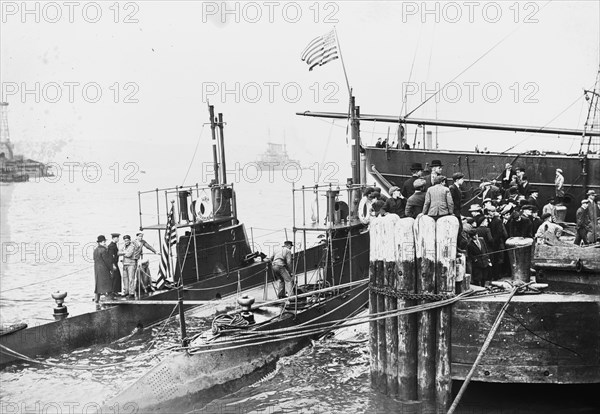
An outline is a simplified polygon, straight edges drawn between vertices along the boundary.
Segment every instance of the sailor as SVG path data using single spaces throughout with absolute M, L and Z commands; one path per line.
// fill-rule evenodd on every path
M 113 286 L 111 278 L 112 262 L 106 246 L 106 239 L 104 235 L 99 235 L 97 238 L 97 246 L 93 251 L 95 282 L 95 302 L 98 303 L 100 299 L 100 294 L 105 294 L 110 298 L 113 294 Z
M 291 275 L 292 273 L 292 258 L 291 249 L 294 244 L 290 241 L 285 241 L 281 249 L 275 250 L 269 260 L 272 262 L 272 267 L 275 278 L 279 281 L 278 294 L 279 299 L 292 295 L 292 284 L 293 280 Z
M 555 184 L 555 189 L 556 199 L 557 203 L 562 203 L 565 194 L 564 185 L 564 178 L 562 169 L 558 168 L 556 169 Z
M 378 139 L 375 145 L 376 148 L 384 148 L 384 144 L 383 143 L 382 138 L 378 138 Z
M 399 188 L 394 186 L 389 189 L 389 193 L 391 196 L 385 203 L 385 210 L 386 212 L 395 214 L 402 218 L 405 217 L 405 213 L 406 199 L 402 195 Z
M 431 171 L 430 175 L 423 177 L 426 183 L 425 186 L 425 190 L 426 190 L 435 185 L 434 181 L 436 177 L 442 175 L 443 165 L 441 161 L 441 160 L 432 160 L 431 164 L 430 165 Z
M 143 238 L 143 233 L 139 231 L 136 235 L 136 239 L 133 243 L 134 248 L 133 257 L 137 265 L 134 276 L 134 280 L 130 280 L 130 295 L 132 291 L 139 296 L 142 291 L 147 291 L 152 290 L 151 281 L 146 272 L 142 272 L 140 265 L 143 257 L 143 248 L 146 248 L 155 254 L 157 254 L 156 250 L 148 243 Z
M 409 198 L 415 191 L 413 183 L 422 176 L 423 172 L 423 168 L 421 163 L 413 163 L 410 169 L 413 176 L 404 181 L 401 192 L 405 198 Z
M 122 276 L 118 266 L 119 257 L 118 252 L 119 252 L 118 243 L 120 235 L 119 233 L 111 233 L 112 242 L 107 247 L 113 266 L 112 264 L 111 276 L 113 284 L 113 291 L 118 295 L 121 291 L 122 285 L 121 280 Z
M 124 244 L 123 248 L 118 252 L 119 256 L 123 256 L 123 269 L 122 280 L 123 296 L 133 298 L 135 291 L 133 287 L 133 281 L 135 277 L 135 273 L 137 266 L 137 261 L 134 257 L 134 246 L 129 235 L 124 235 L 123 238 Z

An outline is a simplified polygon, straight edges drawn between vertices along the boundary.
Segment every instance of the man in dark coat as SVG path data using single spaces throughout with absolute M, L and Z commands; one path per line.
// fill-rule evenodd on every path
M 522 209 L 522 214 L 517 211 L 513 213 L 513 217 L 508 221 L 507 226 L 507 230 L 510 237 L 518 237 L 533 238 L 533 223 L 531 219 L 532 211 L 533 207 L 525 205 Z
M 527 200 L 527 204 L 531 205 L 537 208 L 539 212 L 542 208 L 544 207 L 540 205 L 539 196 L 539 190 L 535 187 L 531 187 L 529 191 L 530 191 L 529 197 Z
M 461 187 L 464 181 L 464 174 L 458 172 L 453 174 L 453 184 L 449 187 L 453 202 L 454 206 L 453 214 L 461 221 L 461 214 L 462 194 Z
M 119 252 L 118 243 L 120 235 L 119 233 L 111 233 L 112 240 L 107 249 L 111 259 L 112 263 L 112 274 L 113 292 L 117 293 L 121 292 L 122 285 L 121 280 L 121 273 L 118 266 L 119 257 L 118 252 Z
M 106 240 L 105 236 L 101 235 L 97 239 L 98 244 L 93 253 L 95 278 L 95 302 L 99 302 L 100 296 L 102 294 L 106 294 L 112 297 L 113 289 L 111 277 L 112 262 L 106 246 Z
M 589 206 L 590 202 L 587 198 L 581 201 L 581 207 L 577 209 L 576 216 L 576 230 L 577 234 L 574 243 L 577 245 L 583 244 L 587 244 L 587 235 L 591 227 L 590 223 L 591 223 L 587 210 Z
M 412 176 L 404 181 L 401 192 L 403 196 L 407 199 L 415 192 L 414 185 L 414 181 L 420 178 L 423 172 L 423 168 L 421 163 L 413 163 L 411 167 Z
M 425 191 L 424 193 L 425 181 L 420 178 L 414 181 L 415 192 L 411 195 L 407 201 L 405 211 L 406 216 L 415 218 L 422 213 L 423 208 L 425 201 Z

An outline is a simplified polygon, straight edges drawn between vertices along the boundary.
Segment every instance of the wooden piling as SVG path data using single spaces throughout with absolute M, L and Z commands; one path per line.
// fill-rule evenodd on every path
M 377 321 L 377 332 L 378 342 L 377 347 L 378 359 L 377 370 L 379 375 L 378 376 L 376 384 L 376 389 L 385 394 L 387 394 L 387 376 L 388 374 L 386 342 L 386 318 L 382 318 Z M 376 272 L 376 282 L 378 286 L 384 286 L 385 277 L 384 276 L 384 261 L 377 261 Z M 385 298 L 383 294 L 377 294 L 377 312 L 380 313 L 385 312 Z
M 417 332 L 417 398 L 423 401 L 427 409 L 435 400 L 435 347 L 436 343 L 435 326 L 435 311 L 419 312 Z M 436 250 L 435 243 L 436 224 L 432 217 L 424 215 L 417 219 L 413 228 L 417 263 L 416 268 L 416 279 L 417 293 L 433 293 L 435 289 L 434 271 Z M 427 301 L 422 300 L 418 303 L 426 303 Z
M 387 380 L 387 395 L 392 396 L 398 395 L 398 317 L 385 318 L 385 330 L 386 340 L 384 346 L 386 346 L 387 358 L 386 362 L 387 368 L 386 372 Z M 385 262 L 384 266 L 385 286 L 396 290 L 397 271 L 396 262 Z M 386 311 L 392 312 L 397 310 L 397 299 L 390 296 L 385 296 L 384 301 Z
M 398 340 L 397 344 L 398 350 L 398 395 L 401 401 L 417 400 L 417 314 L 410 314 L 398 316 Z M 398 248 L 397 290 L 415 294 L 416 284 L 416 279 L 415 275 L 416 267 L 415 244 L 413 232 L 413 227 L 415 222 L 414 218 L 403 218 L 399 223 L 396 233 L 396 240 Z M 416 305 L 416 300 L 397 299 L 397 309 L 405 308 Z
M 370 380 L 373 387 L 377 382 L 378 373 L 377 372 L 378 360 L 377 343 L 378 345 L 377 330 L 377 322 L 372 320 L 369 324 L 370 344 Z M 372 315 L 376 314 L 377 310 L 377 301 L 375 292 L 370 289 L 369 298 L 369 313 Z M 375 285 L 376 281 L 376 261 L 370 261 L 369 268 L 369 277 L 371 286 Z
M 459 221 L 454 215 L 438 218 L 436 225 L 436 293 L 441 294 L 452 294 L 455 290 L 456 270 L 456 244 L 459 227 Z M 437 334 L 435 383 L 436 395 L 436 405 L 438 413 L 446 413 L 452 400 L 452 386 L 450 353 L 451 349 L 451 306 L 446 306 L 437 309 L 436 326 Z

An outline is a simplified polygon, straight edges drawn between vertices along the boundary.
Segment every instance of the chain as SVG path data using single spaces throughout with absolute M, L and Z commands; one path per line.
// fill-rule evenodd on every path
M 453 298 L 457 295 L 453 293 L 437 294 L 429 292 L 419 293 L 412 293 L 405 291 L 401 291 L 393 288 L 377 285 L 371 283 L 369 286 L 370 291 L 375 293 L 380 294 L 398 299 L 409 300 L 441 301 Z

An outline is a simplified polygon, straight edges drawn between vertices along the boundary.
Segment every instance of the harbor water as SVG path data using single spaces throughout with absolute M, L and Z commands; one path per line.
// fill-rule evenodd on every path
M 135 234 L 139 225 L 137 191 L 181 184 L 182 177 L 168 176 L 163 171 L 136 172 L 134 182 L 115 181 L 113 175 L 105 174 L 99 181 L 65 177 L 54 182 L 42 179 L 28 183 L 1 186 L 2 231 L 2 259 L 0 315 L 2 324 L 26 321 L 30 326 L 52 320 L 53 303 L 49 293 L 58 290 L 68 291 L 66 304 L 72 315 L 95 309 L 92 302 L 94 283 L 91 253 L 97 235 L 110 233 Z M 236 390 L 218 390 L 184 406 L 173 407 L 173 412 L 222 413 L 393 413 L 426 412 L 373 391 L 370 387 L 367 326 L 359 326 L 317 341 L 297 354 L 286 358 L 258 373 Z M 171 319 L 115 343 L 87 348 L 43 360 L 49 365 L 26 363 L 13 364 L 0 371 L 0 413 L 67 413 L 88 412 L 135 413 L 137 406 L 105 407 L 103 403 L 140 376 L 178 345 L 179 327 L 177 319 Z M 250 179 L 243 176 L 234 177 L 240 220 L 245 223 L 248 237 L 253 239 L 254 250 L 267 251 L 284 240 L 292 238 L 292 185 L 315 185 L 315 170 L 302 170 L 299 174 L 285 175 L 281 170 Z M 600 406 L 590 387 L 492 386 L 472 383 L 457 413 L 597 413 Z M 187 315 L 188 332 L 196 333 L 210 328 L 211 311 Z M 145 238 L 158 250 L 157 235 L 147 232 Z M 152 274 L 156 276 L 158 256 L 150 255 Z M 341 171 L 336 178 L 344 184 L 346 175 Z

